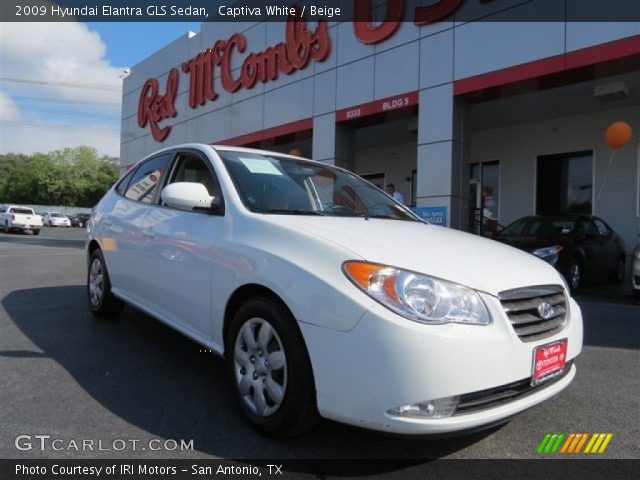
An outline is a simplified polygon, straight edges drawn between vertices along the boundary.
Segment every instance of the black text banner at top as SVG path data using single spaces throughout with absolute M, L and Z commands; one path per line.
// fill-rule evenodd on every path
M 410 22 L 420 26 L 442 21 L 455 22 L 485 21 L 502 22 L 640 22 L 640 2 L 633 0 L 437 0 L 431 2 L 417 2 L 410 0 L 389 0 L 382 2 L 374 0 L 149 0 L 0 0 L 0 22 L 57 22 L 66 21 L 99 22 L 244 22 L 285 21 L 290 15 L 303 16 L 310 21 L 321 19 L 336 22 L 349 21 L 370 23 L 373 27 L 385 22 Z

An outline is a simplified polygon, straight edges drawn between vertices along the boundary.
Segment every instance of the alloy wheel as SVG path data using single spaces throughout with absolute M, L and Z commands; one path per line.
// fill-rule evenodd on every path
M 576 289 L 580 286 L 581 276 L 580 267 L 578 263 L 571 264 L 569 275 L 569 280 L 572 291 Z
M 239 390 L 245 404 L 252 412 L 261 417 L 266 417 L 276 412 L 282 403 L 287 385 L 287 370 L 285 353 L 283 344 L 277 332 L 269 322 L 261 318 L 252 318 L 245 322 L 237 335 L 234 348 L 234 362 L 235 378 Z
M 102 264 L 98 258 L 94 258 L 90 266 L 89 279 L 89 292 L 91 305 L 94 307 L 98 306 L 102 300 L 104 289 L 104 276 Z

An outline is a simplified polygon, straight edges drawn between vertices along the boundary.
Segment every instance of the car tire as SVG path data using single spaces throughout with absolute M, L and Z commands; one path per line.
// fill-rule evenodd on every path
M 640 302 L 640 290 L 634 290 L 633 292 L 633 296 L 636 301 Z
M 40 234 L 40 230 L 39 229 L 35 229 L 33 230 L 32 231 L 33 235 L 38 235 Z
M 283 438 L 300 434 L 313 428 L 320 417 L 317 410 L 315 384 L 309 356 L 303 337 L 293 316 L 283 304 L 266 297 L 256 297 L 246 302 L 235 314 L 226 335 L 226 361 L 236 397 L 244 418 L 253 427 L 267 436 Z M 256 395 L 256 387 L 261 394 Z
M 572 293 L 578 290 L 582 283 L 582 267 L 580 262 L 576 259 L 572 259 L 567 269 L 566 280 L 570 290 Z
M 625 276 L 626 272 L 626 268 L 624 259 L 619 258 L 615 270 L 611 276 L 611 279 L 614 284 L 619 285 L 623 283 Z
M 94 316 L 101 318 L 112 318 L 117 316 L 122 310 L 125 303 L 113 295 L 106 265 L 102 251 L 98 248 L 91 254 L 87 274 L 87 297 L 90 309 Z

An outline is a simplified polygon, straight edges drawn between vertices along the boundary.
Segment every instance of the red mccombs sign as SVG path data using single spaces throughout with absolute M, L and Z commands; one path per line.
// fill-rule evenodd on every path
M 248 47 L 246 37 L 241 34 L 234 34 L 226 40 L 219 40 L 211 47 L 181 65 L 181 70 L 189 76 L 189 107 L 194 109 L 218 98 L 215 80 L 218 68 L 221 87 L 232 94 L 242 88 L 251 89 L 259 82 L 265 83 L 277 79 L 280 74 L 288 75 L 305 68 L 311 61 L 322 62 L 330 55 L 331 44 L 326 21 L 318 20 L 315 30 L 310 31 L 305 20 L 299 16 L 290 16 L 286 22 L 285 41 L 259 52 L 248 53 L 239 72 L 235 77 L 231 67 L 234 55 L 244 53 Z M 164 92 L 160 91 L 157 79 L 153 78 L 148 79 L 142 89 L 138 104 L 137 121 L 139 128 L 149 125 L 153 138 L 160 143 L 171 133 L 171 126 L 159 127 L 160 121 L 177 116 L 175 105 L 180 75 L 178 68 L 172 68 L 169 73 Z M 354 35 L 364 44 L 375 44 L 385 40 L 396 32 L 404 16 L 405 0 L 388 0 L 385 16 L 382 22 L 374 23 L 372 16 L 373 0 L 354 0 Z M 463 0 L 440 0 L 429 7 L 415 7 L 413 22 L 419 26 L 435 22 L 451 14 L 462 4 Z

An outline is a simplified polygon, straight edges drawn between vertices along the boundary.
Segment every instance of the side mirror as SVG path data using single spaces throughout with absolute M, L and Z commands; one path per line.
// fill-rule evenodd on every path
M 168 185 L 161 191 L 161 198 L 162 202 L 171 207 L 187 210 L 203 210 L 210 211 L 215 204 L 219 204 L 214 197 L 209 194 L 206 188 L 203 184 L 194 182 L 177 182 Z

